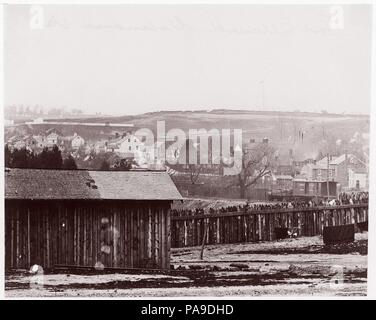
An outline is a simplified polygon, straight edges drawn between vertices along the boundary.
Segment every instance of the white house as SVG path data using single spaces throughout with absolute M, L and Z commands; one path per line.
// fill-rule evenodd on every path
M 74 136 L 71 142 L 71 145 L 72 149 L 76 150 L 84 146 L 85 142 L 85 141 L 81 136 L 76 133 L 74 133 Z
M 138 138 L 134 135 L 128 135 L 121 139 L 121 140 L 118 144 L 118 148 L 114 150 L 115 152 L 123 154 L 136 153 L 138 153 L 144 149 L 144 145 L 139 138 Z
M 35 119 L 34 119 L 32 123 L 37 124 L 39 124 L 44 123 L 44 119 L 40 117 Z
M 368 173 L 366 168 L 362 167 L 353 167 L 348 169 L 349 181 L 349 187 L 350 189 L 363 190 L 368 190 Z
M 47 147 L 53 147 L 54 145 L 58 145 L 58 143 L 59 135 L 55 132 L 53 132 L 49 134 L 46 138 L 46 143 Z
M 96 154 L 108 152 L 107 151 L 108 142 L 104 140 L 100 140 L 96 142 L 95 142 L 93 146 L 94 151 Z
M 36 143 L 36 147 L 42 149 L 46 147 L 47 147 L 47 143 L 46 136 L 44 134 L 40 134 L 38 135 L 34 135 L 33 138 L 35 139 Z

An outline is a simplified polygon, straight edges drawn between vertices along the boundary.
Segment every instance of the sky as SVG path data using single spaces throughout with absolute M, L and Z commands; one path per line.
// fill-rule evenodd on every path
M 5 9 L 4 44 L 4 105 L 39 105 L 45 107 L 81 108 L 86 114 L 98 113 L 120 115 L 135 114 L 163 110 L 207 110 L 219 108 L 253 110 L 267 110 L 319 112 L 323 110 L 333 113 L 369 113 L 370 102 L 371 46 L 371 5 L 345 5 L 341 6 L 317 5 L 45 5 L 41 6 L 7 5 Z

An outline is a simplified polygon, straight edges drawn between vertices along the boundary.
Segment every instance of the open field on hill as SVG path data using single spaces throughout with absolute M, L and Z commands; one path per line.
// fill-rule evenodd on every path
M 172 112 L 157 112 L 131 116 L 105 117 L 100 118 L 58 119 L 54 119 L 54 121 L 90 122 L 91 123 L 95 122 L 102 123 L 106 122 L 117 123 L 129 123 L 134 124 L 134 129 L 141 128 L 149 128 L 156 131 L 157 121 L 165 121 L 166 125 L 166 130 L 173 128 L 178 128 L 183 130 L 203 128 L 209 130 L 213 128 L 222 129 L 229 128 L 233 129 L 237 128 L 242 129 L 245 137 L 261 138 L 267 136 L 274 140 L 280 138 L 281 133 L 287 139 L 299 126 L 299 130 L 307 132 L 307 138 L 322 134 L 323 128 L 326 130 L 326 134 L 333 134 L 344 140 L 348 139 L 356 132 L 368 131 L 369 123 L 369 117 L 362 115 L 344 115 L 286 112 L 248 112 L 244 111 L 234 112 L 222 112 L 216 111 L 208 112 L 204 111 L 184 112 Z M 79 126 L 64 126 L 46 124 L 26 125 L 21 125 L 13 127 L 9 127 L 5 129 L 5 138 L 13 134 L 22 133 L 27 133 L 38 134 L 40 130 L 46 130 L 52 126 L 62 131 L 63 134 L 70 135 L 76 132 L 88 139 L 98 134 L 107 135 L 113 132 L 128 130 L 125 128 L 103 128 Z

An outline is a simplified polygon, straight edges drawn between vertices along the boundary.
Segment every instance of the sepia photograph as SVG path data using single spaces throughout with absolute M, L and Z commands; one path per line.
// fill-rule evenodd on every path
M 331 297 L 368 297 L 368 244 L 370 136 L 373 6 L 369 3 L 321 3 L 316 4 L 198 3 L 171 3 L 3 4 L 3 200 L 4 295 L 6 299 L 67 298 L 175 299 L 185 297 L 220 299 Z M 149 304 L 140 314 L 173 315 L 174 310 L 158 310 Z M 204 305 L 196 312 L 211 313 Z M 185 313 L 195 314 L 192 305 Z

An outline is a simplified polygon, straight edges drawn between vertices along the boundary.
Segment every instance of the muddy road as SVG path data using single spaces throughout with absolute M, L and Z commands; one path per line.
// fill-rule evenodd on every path
M 149 297 L 200 296 L 204 297 L 255 296 L 293 296 L 297 295 L 334 296 L 350 296 L 367 295 L 367 234 L 357 234 L 355 243 L 336 246 L 323 246 L 321 237 L 311 237 L 268 242 L 209 246 L 205 247 L 203 260 L 199 259 L 200 247 L 172 249 L 171 263 L 175 269 L 167 272 L 149 273 L 124 272 L 120 273 L 63 271 L 57 270 L 40 275 L 32 275 L 22 271 L 6 274 L 6 297 L 30 296 L 35 297 L 70 297 L 74 296 L 89 297 Z

